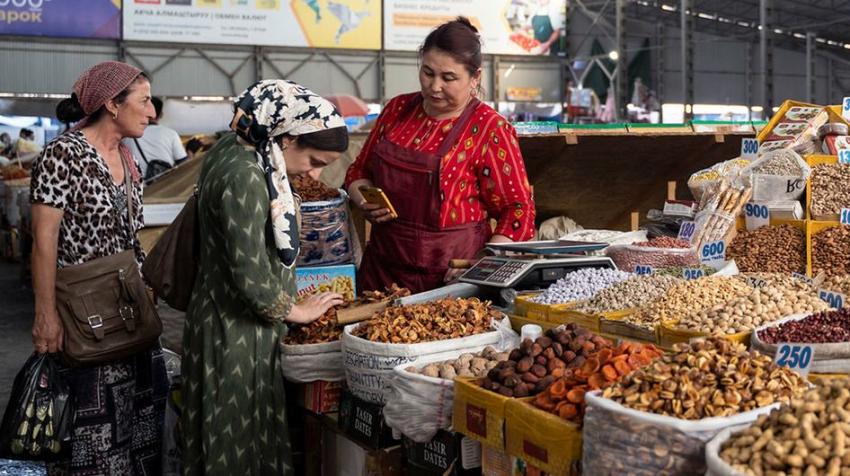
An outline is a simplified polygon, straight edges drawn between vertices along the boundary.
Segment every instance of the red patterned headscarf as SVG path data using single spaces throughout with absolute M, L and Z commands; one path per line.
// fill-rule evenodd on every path
M 73 130 L 79 130 L 87 124 L 89 117 L 131 85 L 143 72 L 139 69 L 126 63 L 115 61 L 107 61 L 96 64 L 81 74 L 73 86 L 74 93 L 86 116 Z M 140 182 L 141 174 L 132 157 L 132 152 L 121 142 L 118 149 L 130 169 L 133 181 Z

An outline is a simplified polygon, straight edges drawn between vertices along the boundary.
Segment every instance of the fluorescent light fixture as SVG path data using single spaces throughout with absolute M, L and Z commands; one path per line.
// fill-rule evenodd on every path
M 614 50 L 610 52 L 609 52 L 608 56 L 612 61 L 616 61 L 619 59 L 619 55 L 618 51 Z

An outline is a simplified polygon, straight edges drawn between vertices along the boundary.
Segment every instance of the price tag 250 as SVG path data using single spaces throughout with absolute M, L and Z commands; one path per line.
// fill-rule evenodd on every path
M 750 202 L 745 205 L 744 210 L 746 226 L 747 230 L 754 230 L 769 225 L 770 214 L 767 205 Z
M 842 309 L 846 301 L 845 297 L 842 294 L 824 289 L 819 289 L 818 294 L 819 298 L 828 304 L 832 308 L 838 309 Z
M 684 268 L 682 271 L 682 278 L 686 280 L 693 280 L 701 278 L 705 276 L 705 271 L 700 268 Z
M 681 223 L 678 235 L 678 239 L 684 240 L 690 242 L 696 230 L 696 226 L 695 222 L 691 221 L 686 221 Z
M 759 144 L 757 139 L 747 138 L 742 140 L 741 151 L 741 158 L 747 160 L 756 160 L 759 148 Z
M 777 347 L 777 351 L 775 355 L 775 363 L 780 366 L 787 367 L 804 377 L 808 375 L 813 360 L 814 352 L 812 346 L 803 344 L 798 344 L 780 343 Z
M 653 274 L 654 270 L 651 266 L 643 265 L 636 265 L 634 271 L 635 274 L 640 275 L 649 275 Z
M 719 262 L 725 261 L 725 254 L 726 248 L 724 240 L 704 244 L 700 250 L 700 258 L 701 262 L 715 264 Z

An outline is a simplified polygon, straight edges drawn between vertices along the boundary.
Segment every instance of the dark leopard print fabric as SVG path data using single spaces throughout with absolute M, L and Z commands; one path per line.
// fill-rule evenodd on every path
M 127 199 L 124 184 L 116 185 L 105 161 L 80 131 L 65 133 L 50 143 L 34 164 L 31 183 L 31 202 L 35 204 L 45 204 L 65 211 L 59 232 L 58 255 L 58 266 L 62 267 L 75 265 L 133 248 L 140 263 L 145 257 L 136 233 L 143 225 L 142 206 L 142 185 L 134 183 L 132 192 L 134 204 L 134 225 L 136 229 L 131 232 L 127 210 Z

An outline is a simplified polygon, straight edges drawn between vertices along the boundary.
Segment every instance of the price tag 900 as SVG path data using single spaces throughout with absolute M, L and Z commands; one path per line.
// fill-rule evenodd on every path
M 709 264 L 715 264 L 719 262 L 725 261 L 725 253 L 726 249 L 725 242 L 721 240 L 709 243 L 707 243 L 700 248 L 700 258 L 701 262 Z
M 767 205 L 750 202 L 745 204 L 744 210 L 746 226 L 747 230 L 754 230 L 769 225 L 770 214 Z
M 696 226 L 695 222 L 691 221 L 686 221 L 681 223 L 678 235 L 678 239 L 684 240 L 690 242 L 696 230 Z
M 775 363 L 780 366 L 787 367 L 804 377 L 808 375 L 813 360 L 814 352 L 812 346 L 804 344 L 798 344 L 780 343 L 777 347 L 777 351 L 775 355 Z

